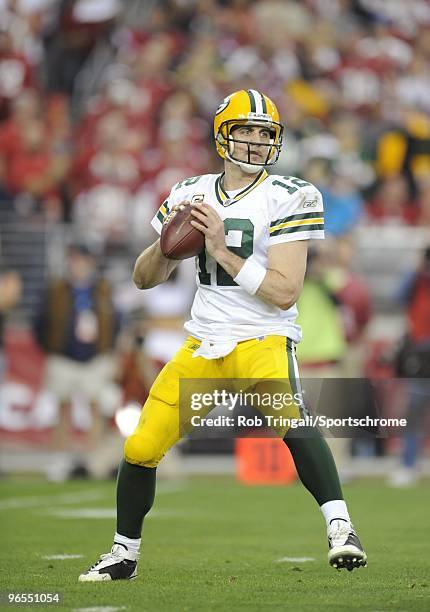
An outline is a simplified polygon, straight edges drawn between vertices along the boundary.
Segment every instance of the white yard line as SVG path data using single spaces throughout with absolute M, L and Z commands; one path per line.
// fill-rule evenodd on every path
M 124 610 L 127 608 L 123 606 L 119 607 L 107 606 L 101 606 L 99 607 L 75 608 L 71 610 L 73 611 L 71 612 L 115 612 L 120 610 Z
M 42 555 L 41 558 L 45 560 L 65 560 L 82 558 L 85 556 L 81 554 L 54 554 L 52 555 Z
M 50 506 L 53 504 L 72 504 L 97 500 L 107 496 L 106 491 L 95 491 L 81 490 L 74 493 L 62 493 L 54 495 L 31 496 L 13 497 L 0 501 L 0 510 L 4 510 L 24 508 Z
M 44 513 L 57 518 L 68 519 L 116 519 L 116 508 L 90 508 L 66 509 L 58 508 Z
M 290 557 L 286 556 L 275 560 L 276 563 L 283 563 L 287 562 L 294 563 L 302 563 L 306 562 L 315 561 L 315 559 L 311 557 Z
M 53 495 L 27 496 L 14 497 L 6 498 L 0 501 L 0 511 L 4 510 L 35 507 L 39 507 L 64 504 L 74 504 L 102 499 L 104 497 L 112 497 L 115 484 L 113 482 L 111 491 L 106 489 L 92 490 L 79 490 L 75 492 L 65 493 L 60 493 Z M 169 494 L 184 490 L 186 484 L 182 481 L 178 482 L 161 482 L 157 487 L 157 495 Z
M 68 519 L 116 519 L 116 508 L 112 507 L 113 508 L 92 507 L 94 508 L 80 508 L 76 509 L 68 508 L 59 508 L 53 509 L 43 514 L 48 514 L 57 518 Z M 165 511 L 151 511 L 147 516 L 148 519 L 155 518 L 163 518 L 167 519 L 174 518 L 186 518 L 185 513 Z
M 156 495 L 162 494 L 169 494 L 178 492 L 183 491 L 187 488 L 187 480 L 171 480 L 173 481 L 168 481 L 157 483 L 156 491 Z

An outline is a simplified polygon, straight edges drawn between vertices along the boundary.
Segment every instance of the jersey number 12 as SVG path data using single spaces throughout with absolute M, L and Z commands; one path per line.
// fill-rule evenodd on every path
M 241 240 L 239 246 L 228 246 L 228 249 L 240 257 L 246 259 L 251 256 L 253 252 L 254 232 L 254 225 L 249 219 L 237 218 L 229 218 L 224 220 L 224 225 L 225 235 L 228 235 L 230 231 L 234 231 L 241 232 Z M 201 285 L 211 285 L 211 274 L 207 272 L 206 263 L 206 251 L 204 250 L 198 256 L 198 262 L 199 270 L 198 274 Z M 238 286 L 232 278 L 217 262 L 216 269 L 216 286 Z

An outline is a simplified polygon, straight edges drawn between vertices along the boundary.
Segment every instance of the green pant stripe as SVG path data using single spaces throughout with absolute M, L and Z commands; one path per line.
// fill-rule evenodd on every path
M 296 375 L 295 362 L 296 364 L 295 353 L 295 347 L 294 343 L 291 339 L 287 337 L 286 340 L 286 348 L 288 363 L 288 369 L 289 381 L 294 395 L 299 393 L 302 398 L 303 396 L 300 383 L 300 378 Z M 299 403 L 299 407 L 300 415 L 303 418 L 309 414 L 307 409 L 303 401 Z

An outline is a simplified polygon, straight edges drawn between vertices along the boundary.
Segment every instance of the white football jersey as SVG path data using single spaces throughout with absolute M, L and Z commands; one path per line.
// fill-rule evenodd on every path
M 268 249 L 273 245 L 297 240 L 324 239 L 323 203 L 321 194 L 315 186 L 298 178 L 269 175 L 264 169 L 248 187 L 232 192 L 225 192 L 222 182 L 223 174 L 209 174 L 186 179 L 174 185 L 167 200 L 162 204 L 151 223 L 160 235 L 163 221 L 173 206 L 183 201 L 203 201 L 213 207 L 224 222 L 227 248 L 244 259 L 251 257 L 266 268 L 268 263 Z M 251 295 L 241 288 L 205 250 L 196 257 L 196 273 L 197 290 L 192 307 L 191 318 L 185 325 L 186 331 L 197 339 L 213 342 L 240 341 L 267 335 L 280 335 L 289 337 L 297 343 L 301 338 L 301 329 L 295 323 L 297 312 L 296 304 L 286 311 L 267 303 L 255 295 Z

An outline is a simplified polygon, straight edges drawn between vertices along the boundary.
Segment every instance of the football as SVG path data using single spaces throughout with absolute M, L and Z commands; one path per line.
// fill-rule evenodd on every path
M 191 220 L 194 218 L 191 213 L 191 205 L 184 202 L 185 208 L 176 212 L 172 213 L 164 223 L 162 228 L 160 240 L 160 245 L 163 255 L 171 259 L 180 260 L 186 259 L 194 256 L 198 254 L 204 249 L 205 241 L 204 234 L 190 224 Z

